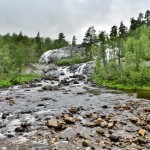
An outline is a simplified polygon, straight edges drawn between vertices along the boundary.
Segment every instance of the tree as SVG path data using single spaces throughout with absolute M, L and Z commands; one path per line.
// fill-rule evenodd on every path
M 118 33 L 118 29 L 117 26 L 114 25 L 111 29 L 110 34 L 111 39 L 113 37 L 117 37 Z
M 85 34 L 85 37 L 84 37 L 82 45 L 85 47 L 86 57 L 88 58 L 92 58 L 91 51 L 91 46 L 95 43 L 97 42 L 96 29 L 95 31 L 94 26 L 90 26 L 92 27 L 89 27 Z
M 134 19 L 134 17 L 130 19 L 130 23 L 131 23 L 130 27 L 130 31 L 132 31 L 136 30 L 138 26 L 137 22 L 138 21 Z
M 36 51 L 37 55 L 37 59 L 38 58 L 42 55 L 43 51 L 42 47 L 43 43 L 42 42 L 42 38 L 40 37 L 40 33 L 39 30 L 35 38 L 35 41 L 37 45 Z
M 139 15 L 137 19 L 137 24 L 138 28 L 144 24 L 143 18 L 144 18 L 143 14 L 141 13 L 139 13 Z
M 126 37 L 128 33 L 127 28 L 123 23 L 122 21 L 121 21 L 119 29 L 119 37 L 124 38 Z
M 72 46 L 76 46 L 76 39 L 77 41 L 75 34 L 72 39 Z
M 75 34 L 72 39 L 72 44 L 71 53 L 71 57 L 75 49 L 76 43 L 76 39 L 77 41 Z
M 149 27 L 150 25 L 150 10 L 147 10 L 145 14 L 146 23 Z
M 68 41 L 66 41 L 64 33 L 59 33 L 58 38 L 59 39 L 54 40 L 54 46 L 55 48 L 59 48 L 64 47 L 69 45 Z
M 106 55 L 106 51 L 107 45 L 108 37 L 105 31 L 101 31 L 99 34 L 99 38 L 100 48 L 100 55 L 103 61 L 104 66 L 106 66 L 107 61 L 106 58 L 107 60 Z

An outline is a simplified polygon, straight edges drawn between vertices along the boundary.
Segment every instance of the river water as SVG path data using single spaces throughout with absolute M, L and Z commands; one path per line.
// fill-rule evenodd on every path
M 131 147 L 132 140 L 134 140 L 138 131 L 143 127 L 145 130 L 147 123 L 145 126 L 135 124 L 129 121 L 131 117 L 136 116 L 143 121 L 146 121 L 140 117 L 139 111 L 143 116 L 147 117 L 148 113 L 143 110 L 149 106 L 150 106 L 150 101 L 143 99 L 138 99 L 132 95 L 122 91 L 105 89 L 106 88 L 100 88 L 90 82 L 87 78 L 85 74 L 83 74 L 83 70 L 86 64 L 83 64 L 78 67 L 76 72 L 72 72 L 66 67 L 57 68 L 56 72 L 60 72 L 58 78 L 43 78 L 28 84 L 20 85 L 0 90 L 0 149 L 17 150 L 31 150 L 35 149 L 44 150 L 52 149 L 65 150 L 73 150 L 90 148 L 98 150 L 103 149 L 124 149 L 117 144 L 114 144 L 109 138 L 110 134 L 114 134 L 123 141 L 119 143 L 127 149 L 133 148 Z M 66 124 L 64 129 L 60 130 L 56 130 L 47 126 L 47 120 L 62 120 L 65 115 L 79 119 L 72 124 Z M 91 125 L 89 124 L 98 118 L 102 118 L 109 123 L 112 119 L 115 123 L 114 127 L 110 129 L 104 127 L 104 136 L 101 136 L 96 133 L 97 126 Z M 135 142 L 135 145 L 149 150 L 150 143 L 143 137 L 147 143 L 147 147 Z M 90 141 L 91 144 L 84 148 L 82 141 L 86 139 Z M 42 90 L 45 85 L 53 86 L 53 90 Z M 72 108 L 77 108 L 77 112 L 70 114 L 69 110 Z M 101 141 L 106 141 L 106 146 L 102 148 Z M 63 84 L 59 85 L 61 81 L 67 80 L 67 85 Z M 58 139 L 52 144 L 49 142 L 54 138 Z M 146 129 L 146 135 L 149 139 L 149 130 Z M 131 142 L 125 140 L 128 138 L 131 140 Z M 56 76 L 57 73 L 52 75 Z

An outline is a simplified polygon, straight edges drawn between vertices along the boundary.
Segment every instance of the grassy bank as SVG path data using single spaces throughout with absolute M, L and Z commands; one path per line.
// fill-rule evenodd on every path
M 79 56 L 72 56 L 74 57 L 63 59 L 59 59 L 54 61 L 54 65 L 55 64 L 59 66 L 67 66 L 75 64 L 84 63 L 90 61 L 91 61 L 91 59 Z
M 0 88 L 7 87 L 11 86 L 25 83 L 34 79 L 38 79 L 40 76 L 37 74 L 23 74 L 25 75 L 21 75 L 16 77 L 8 76 L 7 78 L 5 77 L 1 78 L 0 81 Z
M 145 91 L 150 91 L 150 85 L 145 85 L 141 86 L 137 85 L 125 85 L 116 83 L 112 81 L 113 82 L 108 81 L 104 81 L 96 79 L 93 79 L 93 82 L 98 85 L 101 86 L 102 86 L 114 89 L 123 90 L 136 90 L 134 91 L 138 90 Z

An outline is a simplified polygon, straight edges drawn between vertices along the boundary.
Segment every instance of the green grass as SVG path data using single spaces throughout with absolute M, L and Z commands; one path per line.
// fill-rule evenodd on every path
M 59 66 L 66 66 L 76 64 L 83 63 L 93 60 L 91 59 L 79 56 L 72 56 L 74 57 L 63 59 L 59 59 L 54 61 L 54 65 L 55 64 Z
M 40 77 L 40 75 L 36 74 L 23 74 L 25 75 L 21 75 L 14 78 L 13 76 L 13 78 L 10 76 L 9 76 L 6 78 L 4 78 L 4 77 L 0 79 L 0 88 L 7 87 L 14 85 L 22 84 L 25 83 L 34 79 L 36 79 Z
M 116 83 L 112 81 L 103 81 L 105 80 L 101 81 L 103 80 L 93 79 L 93 82 L 98 85 L 101 86 L 102 86 L 114 89 L 123 90 L 137 90 L 150 91 L 150 85 L 141 86 L 135 85 L 125 85 Z

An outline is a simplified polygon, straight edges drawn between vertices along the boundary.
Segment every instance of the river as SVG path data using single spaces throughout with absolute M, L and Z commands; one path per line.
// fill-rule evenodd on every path
M 74 67 L 72 70 L 68 67 L 64 67 L 46 66 L 45 67 L 37 66 L 39 72 L 45 71 L 43 73 L 49 75 L 38 80 L 22 85 L 15 86 L 0 90 L 0 149 L 5 150 L 55 150 L 53 149 L 62 150 L 91 150 L 110 149 L 114 150 L 125 149 L 140 149 L 146 150 L 150 149 L 150 128 L 149 124 L 150 118 L 150 101 L 144 99 L 136 98 L 133 94 L 129 94 L 123 91 L 113 90 L 98 87 L 91 82 L 86 74 L 85 68 L 86 64 Z

